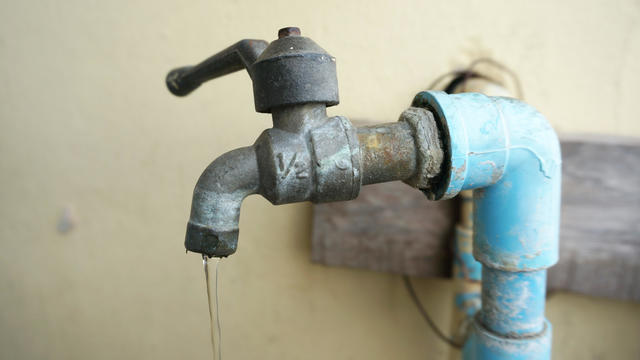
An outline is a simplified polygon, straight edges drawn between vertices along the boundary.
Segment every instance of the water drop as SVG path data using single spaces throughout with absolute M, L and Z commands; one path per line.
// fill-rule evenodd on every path
M 218 290 L 218 276 L 219 272 L 220 258 L 215 258 L 215 273 L 213 277 L 211 276 L 211 271 L 209 261 L 211 260 L 205 255 L 203 255 L 203 264 L 205 276 L 207 295 L 209 310 L 210 333 L 212 346 L 213 360 L 221 360 L 221 335 L 220 316 Z

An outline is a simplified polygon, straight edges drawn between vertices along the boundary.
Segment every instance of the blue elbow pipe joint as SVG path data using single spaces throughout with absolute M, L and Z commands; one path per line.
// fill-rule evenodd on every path
M 482 265 L 482 308 L 475 317 L 473 331 L 465 347 L 466 358 L 479 359 L 550 359 L 551 327 L 544 317 L 546 282 L 546 270 L 558 261 L 558 237 L 561 189 L 561 157 L 559 144 L 556 134 L 543 116 L 527 104 L 511 98 L 491 97 L 474 93 L 449 95 L 443 92 L 421 92 L 414 97 L 413 106 L 427 108 L 435 114 L 445 150 L 445 157 L 441 174 L 424 193 L 432 200 L 446 199 L 456 196 L 461 190 L 474 189 L 473 255 Z

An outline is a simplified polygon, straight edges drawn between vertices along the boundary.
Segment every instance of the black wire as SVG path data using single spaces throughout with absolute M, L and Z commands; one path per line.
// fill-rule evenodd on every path
M 474 73 L 474 69 L 477 65 L 482 64 L 490 65 L 504 72 L 511 77 L 516 93 L 516 99 L 524 99 L 524 95 L 521 83 L 519 78 L 517 74 L 512 69 L 505 65 L 493 59 L 489 58 L 478 58 L 471 63 L 467 68 L 466 71 L 469 75 Z M 462 82 L 463 88 L 462 90 L 464 93 L 465 89 L 466 81 Z
M 442 90 L 448 94 L 454 93 L 459 86 L 462 85 L 464 86 L 469 79 L 473 79 L 477 78 L 484 79 L 491 81 L 492 80 L 484 76 L 471 71 L 465 71 L 460 73 L 450 81 L 447 86 Z
M 453 79 L 448 82 L 444 89 L 450 90 L 451 92 L 445 90 L 446 92 L 451 93 L 455 91 L 459 85 L 462 85 L 462 92 L 465 92 L 465 86 L 468 79 L 475 78 L 483 78 L 485 79 L 501 85 L 499 82 L 479 73 L 474 70 L 478 65 L 483 64 L 492 66 L 504 72 L 511 78 L 515 91 L 516 99 L 524 99 L 523 89 L 518 75 L 509 67 L 491 58 L 478 58 L 470 63 L 464 70 L 456 70 L 445 73 L 437 77 L 426 89 L 433 90 L 444 80 L 449 77 L 453 76 Z
M 442 332 L 435 323 L 429 315 L 422 304 L 415 291 L 409 277 L 405 275 L 403 275 L 404 284 L 412 300 L 416 306 L 418 310 L 424 319 L 438 337 L 449 345 L 458 349 L 462 349 L 462 344 L 456 342 L 453 338 L 449 337 Z

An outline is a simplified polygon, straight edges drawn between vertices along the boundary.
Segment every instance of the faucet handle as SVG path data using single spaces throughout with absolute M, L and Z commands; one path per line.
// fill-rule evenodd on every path
M 271 113 L 273 108 L 311 103 L 319 103 L 331 106 L 338 104 L 339 100 L 335 59 L 312 40 L 302 36 L 299 28 L 289 27 L 278 30 L 278 39 L 269 44 L 262 40 L 243 40 L 216 54 L 197 65 L 181 67 L 170 71 L 166 79 L 167 87 L 175 96 L 185 96 L 206 81 L 246 68 L 252 80 L 255 106 L 256 111 L 263 113 Z
M 186 96 L 201 85 L 204 82 L 243 69 L 247 69 L 251 77 L 251 66 L 265 49 L 269 44 L 263 40 L 244 39 L 210 57 L 197 65 L 180 67 L 170 71 L 166 78 L 166 84 L 171 93 L 177 96 Z

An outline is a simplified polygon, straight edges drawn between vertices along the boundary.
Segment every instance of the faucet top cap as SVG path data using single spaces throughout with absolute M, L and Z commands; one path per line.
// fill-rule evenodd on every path
M 300 28 L 296 27 L 284 27 L 286 28 L 281 28 L 278 32 L 278 37 L 279 39 L 284 37 L 291 36 L 300 36 L 301 32 Z
M 250 71 L 253 83 L 255 107 L 257 112 L 268 113 L 274 108 L 309 103 L 323 103 L 330 107 L 339 103 L 336 67 L 336 62 L 334 58 L 311 39 L 300 35 L 300 29 L 295 27 L 282 28 L 278 33 L 279 38 L 269 44 L 253 64 Z

